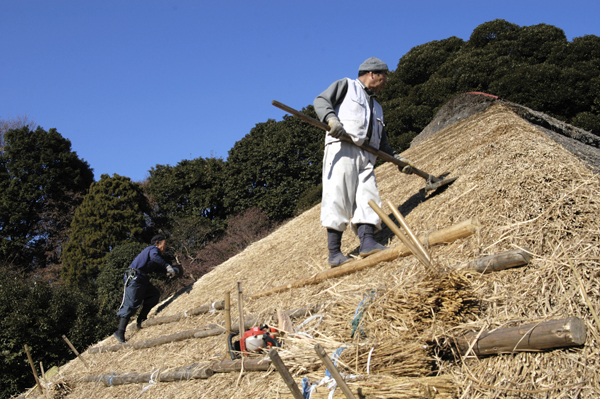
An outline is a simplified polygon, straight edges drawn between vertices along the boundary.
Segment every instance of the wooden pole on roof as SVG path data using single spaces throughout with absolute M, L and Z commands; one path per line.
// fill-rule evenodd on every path
M 304 399 L 304 398 L 293 377 L 285 365 L 278 353 L 274 348 L 269 351 L 269 356 L 274 366 L 290 390 L 292 394 L 295 399 Z
M 42 385 L 41 384 L 31 356 L 28 345 L 26 343 L 24 346 L 26 354 L 32 370 L 33 375 L 37 385 L 40 389 L 42 389 Z
M 330 373 L 332 377 L 337 383 L 346 397 L 349 399 L 355 399 L 354 395 L 337 369 L 325 351 L 320 344 L 316 344 L 314 348 L 318 356 L 321 360 L 326 366 Z
M 231 325 L 230 304 L 230 291 L 225 292 L 225 297 L 224 301 L 225 305 L 224 309 L 225 317 L 225 332 L 226 336 L 225 343 L 226 351 L 229 352 L 229 348 L 228 337 L 231 332 Z
M 514 327 L 497 329 L 489 331 L 485 331 L 477 337 L 477 333 L 470 333 L 456 341 L 460 354 L 466 357 L 472 348 L 474 355 L 481 356 L 505 353 L 524 352 L 535 352 L 550 349 L 583 345 L 586 340 L 586 327 L 584 321 L 576 317 L 529 324 Z
M 317 284 L 331 278 L 336 278 L 357 272 L 369 267 L 372 267 L 382 262 L 386 262 L 391 261 L 403 256 L 409 256 L 412 252 L 404 245 L 402 244 L 374 254 L 366 258 L 352 261 L 341 266 L 318 273 L 308 278 L 297 280 L 293 282 L 251 295 L 250 298 L 255 299 L 261 297 L 270 295 L 291 289 L 313 284 Z M 421 236 L 419 239 L 423 245 L 430 247 L 436 245 L 452 242 L 458 239 L 470 236 L 480 229 L 481 226 L 477 218 L 472 218 L 455 225 L 431 233 L 426 236 Z
M 245 327 L 243 309 L 243 300 L 242 283 L 238 281 L 237 285 L 238 289 L 238 299 L 239 321 L 239 330 L 240 340 L 243 336 L 243 335 Z
M 521 266 L 527 264 L 531 261 L 532 257 L 531 251 L 526 247 L 510 250 L 487 256 L 468 262 L 457 265 L 455 268 L 469 270 L 481 273 L 489 273 L 504 270 L 510 268 Z
M 85 360 L 83 358 L 69 340 L 65 335 L 62 335 L 63 340 L 67 343 L 71 350 L 75 353 L 79 360 L 83 363 L 85 367 L 89 370 L 89 367 Z

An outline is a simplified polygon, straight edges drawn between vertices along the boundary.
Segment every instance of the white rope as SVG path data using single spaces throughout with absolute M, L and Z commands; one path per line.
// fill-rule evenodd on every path
M 374 346 L 370 351 L 368 356 L 367 369 L 367 374 L 370 374 L 370 368 L 371 356 L 373 352 L 374 348 Z
M 160 369 L 156 369 L 151 375 L 150 380 L 147 386 L 142 389 L 142 392 L 144 392 L 148 389 L 156 385 L 157 382 L 154 379 L 155 375 L 160 371 Z
M 211 306 L 210 313 L 215 313 L 216 311 L 215 304 L 218 302 L 216 301 L 212 303 Z

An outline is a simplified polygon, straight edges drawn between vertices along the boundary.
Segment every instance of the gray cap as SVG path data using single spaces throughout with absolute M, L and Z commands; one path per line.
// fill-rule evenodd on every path
M 371 57 L 363 62 L 360 66 L 359 68 L 359 72 L 364 71 L 387 71 L 389 70 L 387 64 L 385 63 L 381 60 L 375 57 Z

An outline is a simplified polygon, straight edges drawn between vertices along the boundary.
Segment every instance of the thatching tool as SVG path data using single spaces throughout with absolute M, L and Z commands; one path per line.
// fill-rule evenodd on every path
M 371 146 L 367 144 L 358 145 L 348 136 L 342 136 L 340 139 L 355 145 L 377 156 L 402 168 L 410 165 L 412 169 L 412 173 L 426 180 L 426 185 L 424 189 L 427 192 L 433 191 L 440 187 L 454 182 L 459 177 L 443 178 L 434 176 L 398 159 L 393 156 Z M 313 125 L 326 131 L 330 130 L 329 125 L 292 108 L 273 99 L 272 104 L 277 107 Z
M 421 263 L 427 267 L 430 267 L 430 260 L 429 256 L 424 249 L 421 251 L 422 246 L 418 243 L 418 239 L 412 234 L 405 235 L 372 199 L 368 202 L 371 207 L 379 216 L 382 220 L 403 243 L 409 250 Z

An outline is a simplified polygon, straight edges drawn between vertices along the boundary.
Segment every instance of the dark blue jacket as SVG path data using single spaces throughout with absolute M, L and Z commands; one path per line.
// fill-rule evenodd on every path
M 160 255 L 160 251 L 155 245 L 151 245 L 143 250 L 133 261 L 129 267 L 137 271 L 137 275 L 142 277 L 144 279 L 148 279 L 148 273 L 153 272 L 161 272 L 166 273 L 168 264 L 165 261 Z

